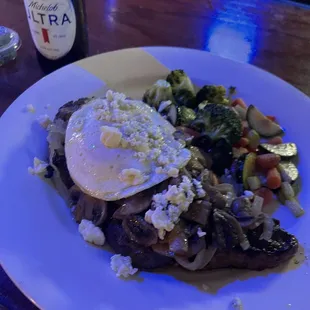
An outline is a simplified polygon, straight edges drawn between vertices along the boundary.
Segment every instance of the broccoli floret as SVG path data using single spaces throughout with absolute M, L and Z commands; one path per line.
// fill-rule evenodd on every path
M 167 81 L 171 84 L 172 90 L 176 103 L 180 106 L 185 106 L 189 108 L 196 108 L 197 106 L 196 101 L 196 97 L 194 87 L 191 80 L 190 79 L 183 70 L 173 70 L 167 77 Z
M 166 80 L 170 83 L 172 88 L 173 94 L 182 89 L 185 89 L 189 91 L 193 94 L 195 94 L 194 87 L 191 80 L 183 70 L 173 70 L 175 71 L 171 71 Z
M 191 109 L 184 106 L 182 106 L 178 108 L 178 125 L 182 126 L 186 126 L 190 124 L 194 119 L 195 121 L 196 115 L 195 111 Z
M 242 125 L 241 120 L 237 114 L 230 107 L 220 104 L 210 103 L 197 113 L 197 118 L 191 123 L 191 127 L 197 130 L 210 136 L 214 140 L 218 140 L 224 138 L 232 145 L 238 142 L 242 135 Z
M 228 94 L 227 99 L 228 99 L 230 104 L 231 104 L 233 100 L 233 96 L 237 93 L 236 87 L 232 86 L 231 85 L 228 89 Z
M 158 80 L 153 86 L 146 91 L 143 97 L 143 101 L 157 110 L 158 109 L 161 102 L 170 100 L 174 102 L 171 85 L 167 81 L 163 80 Z
M 190 91 L 186 89 L 180 89 L 179 91 L 178 89 L 174 95 L 174 97 L 175 101 L 178 106 L 186 106 L 184 107 L 195 109 L 197 106 L 196 100 L 196 96 Z
M 204 85 L 198 92 L 196 96 L 196 100 L 198 105 L 202 102 L 204 101 L 208 101 L 210 103 L 225 104 L 229 104 L 229 101 L 226 96 L 226 88 L 222 86 L 208 85 Z

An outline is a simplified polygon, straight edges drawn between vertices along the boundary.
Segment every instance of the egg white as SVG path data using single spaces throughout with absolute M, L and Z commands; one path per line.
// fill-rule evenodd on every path
M 98 103 L 105 104 L 107 99 L 94 99 L 83 106 L 71 116 L 66 130 L 65 147 L 65 153 L 69 172 L 75 184 L 80 187 L 82 191 L 89 195 L 102 200 L 111 201 L 131 196 L 137 193 L 153 186 L 163 181 L 169 177 L 166 173 L 156 173 L 156 163 L 152 161 L 140 161 L 135 155 L 135 151 L 129 148 L 107 148 L 100 140 L 101 126 L 113 126 L 114 123 L 96 119 L 96 107 Z M 142 102 L 136 100 L 134 103 L 138 106 L 141 113 L 148 115 L 151 119 L 152 123 L 165 129 L 171 137 L 167 142 L 170 146 L 177 142 L 172 137 L 175 128 L 154 110 Z M 129 168 L 139 169 L 145 178 L 145 182 L 141 184 L 132 186 L 120 181 L 119 176 L 123 169 L 131 169 Z M 181 168 L 185 166 L 190 158 L 190 152 L 186 149 L 181 149 L 178 155 L 178 161 L 177 168 Z

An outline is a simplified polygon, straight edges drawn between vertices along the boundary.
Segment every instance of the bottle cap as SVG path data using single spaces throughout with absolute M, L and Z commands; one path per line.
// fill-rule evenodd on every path
M 18 33 L 11 29 L 3 26 L 0 26 L 0 66 L 16 58 L 17 52 L 21 45 L 21 41 L 19 36 Z

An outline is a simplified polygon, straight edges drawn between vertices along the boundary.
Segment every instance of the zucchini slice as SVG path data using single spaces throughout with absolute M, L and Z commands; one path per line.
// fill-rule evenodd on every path
M 274 154 L 278 155 L 282 157 L 292 157 L 296 155 L 297 155 L 297 148 L 296 144 L 292 143 L 284 143 L 276 145 L 269 144 L 267 143 L 262 143 L 264 144 L 260 144 L 260 147 L 264 149 L 264 150 Z
M 258 132 L 261 136 L 270 138 L 275 136 L 282 135 L 284 132 L 282 128 L 277 124 L 274 122 L 270 120 L 258 110 L 255 106 L 251 105 L 250 105 L 247 110 L 246 118 L 248 122 L 250 127 Z
M 249 153 L 245 158 L 243 169 L 242 177 L 244 189 L 249 189 L 248 178 L 254 175 L 255 168 L 256 158 L 257 157 L 255 153 Z
M 282 181 L 290 182 L 291 183 L 297 180 L 299 175 L 298 169 L 297 168 L 294 163 L 293 163 L 289 161 L 281 161 L 278 166 L 278 170 L 281 175 Z

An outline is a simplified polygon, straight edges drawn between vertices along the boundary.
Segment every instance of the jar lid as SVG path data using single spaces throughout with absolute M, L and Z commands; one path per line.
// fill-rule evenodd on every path
M 21 41 L 19 36 L 18 33 L 11 29 L 3 26 L 0 26 L 0 66 L 6 63 L 11 60 L 15 59 L 17 54 L 17 50 L 19 49 L 21 45 Z

